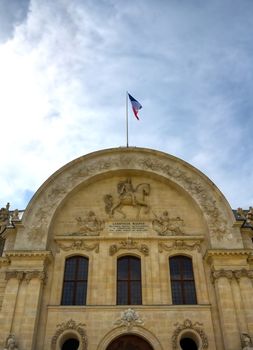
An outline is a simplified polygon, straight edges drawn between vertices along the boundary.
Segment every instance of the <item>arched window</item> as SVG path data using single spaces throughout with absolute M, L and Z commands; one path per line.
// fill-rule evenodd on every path
M 183 256 L 177 256 L 169 258 L 170 272 L 171 284 L 172 296 L 172 300 L 173 304 L 195 304 L 197 303 L 195 286 L 194 277 L 191 258 Z
M 62 298 L 61 305 L 85 305 L 86 303 L 87 286 L 88 272 L 88 259 L 84 257 L 80 256 L 75 256 L 66 259 L 65 266 L 64 278 L 63 287 Z
M 138 305 L 142 304 L 141 276 L 141 263 L 140 259 L 132 256 L 125 256 L 118 259 L 117 266 L 117 305 Z

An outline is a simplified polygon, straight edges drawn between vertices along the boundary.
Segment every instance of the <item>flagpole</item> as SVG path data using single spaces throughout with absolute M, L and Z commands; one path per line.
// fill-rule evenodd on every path
M 126 91 L 126 147 L 128 147 L 128 94 Z

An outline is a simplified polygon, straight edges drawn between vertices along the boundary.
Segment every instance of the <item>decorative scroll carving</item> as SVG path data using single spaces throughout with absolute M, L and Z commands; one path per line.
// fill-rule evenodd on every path
M 19 281 L 21 281 L 24 277 L 24 272 L 22 271 L 7 271 L 5 274 L 5 279 L 8 280 L 12 278 L 17 279 Z
M 178 349 L 178 345 L 180 333 L 181 333 L 186 330 L 192 330 L 196 332 L 200 336 L 201 340 L 201 347 L 198 349 L 208 349 L 208 339 L 204 331 L 201 326 L 203 326 L 203 324 L 198 322 L 192 323 L 192 321 L 188 319 L 187 319 L 181 324 L 177 323 L 173 325 L 177 327 L 173 334 L 172 339 L 172 348 L 173 350 L 177 350 Z
M 24 277 L 26 282 L 28 283 L 33 279 L 38 279 L 44 284 L 45 284 L 47 277 L 45 272 L 43 271 L 27 271 L 29 272 L 25 272 L 25 277 Z
M 121 317 L 117 320 L 116 320 L 114 324 L 121 327 L 122 326 L 127 327 L 127 330 L 131 330 L 134 326 L 139 326 L 144 324 L 144 322 L 142 318 L 140 318 L 139 314 L 134 310 L 130 308 L 121 313 Z
M 172 218 L 169 217 L 168 211 L 164 211 L 160 217 L 157 217 L 155 214 L 156 218 L 152 221 L 153 228 L 160 236 L 179 235 L 183 235 L 182 229 L 184 225 L 184 222 L 180 217 Z
M 78 240 L 73 242 L 69 245 L 66 245 L 58 242 L 58 246 L 63 250 L 65 251 L 76 250 L 83 250 L 90 251 L 94 250 L 97 254 L 99 251 L 99 243 L 95 243 L 90 245 L 86 244 L 84 241 Z
M 109 252 L 111 256 L 117 253 L 119 250 L 124 249 L 128 250 L 135 249 L 139 251 L 145 255 L 145 256 L 149 255 L 149 249 L 147 245 L 143 244 L 139 244 L 138 242 L 131 239 L 128 239 L 124 241 L 121 241 L 118 245 L 116 244 L 111 245 L 109 249 Z
M 74 233 L 73 234 L 73 235 L 92 236 L 98 236 L 100 233 L 104 228 L 104 221 L 98 219 L 93 211 L 89 211 L 87 215 L 83 218 L 79 217 L 76 218 L 77 223 L 79 227 L 78 231 Z
M 199 240 L 194 242 L 190 242 L 182 240 L 175 240 L 171 245 L 167 245 L 164 243 L 163 242 L 159 243 L 159 251 L 160 253 L 164 251 L 178 250 L 185 250 L 189 251 L 194 250 L 196 249 L 199 253 L 200 249 L 200 244 L 201 244 Z
M 148 213 L 150 209 L 149 205 L 145 201 L 145 197 L 149 195 L 150 191 L 150 184 L 144 183 L 139 184 L 134 189 L 131 178 L 127 178 L 127 179 L 118 183 L 117 188 L 118 196 L 115 203 L 112 194 L 107 194 L 104 196 L 105 208 L 106 213 L 112 218 L 116 212 L 120 213 L 125 219 L 127 214 L 121 209 L 125 206 L 130 206 L 138 208 L 136 217 L 139 218 L 140 212 L 143 207 L 145 209 L 144 213 Z
M 77 332 L 79 334 L 80 338 L 80 346 L 77 348 L 81 350 L 86 350 L 88 342 L 86 332 L 83 328 L 84 327 L 87 325 L 83 323 L 76 323 L 74 320 L 70 319 L 70 320 L 57 325 L 57 330 L 51 341 L 51 349 L 53 350 L 57 349 L 56 348 L 57 341 L 61 334 L 69 330 L 73 330 Z
M 45 283 L 46 279 L 46 273 L 43 271 L 33 270 L 35 271 L 7 271 L 5 275 L 5 279 L 8 280 L 12 278 L 19 280 L 17 281 L 21 281 L 24 279 L 28 284 L 33 278 L 37 278 L 42 281 L 41 282 Z
M 242 333 L 241 336 L 241 340 L 242 350 L 253 350 L 253 347 L 252 340 L 249 334 L 247 333 Z
M 228 270 L 220 269 L 221 270 L 212 271 L 212 280 L 213 282 L 218 279 L 224 277 L 230 280 L 233 278 L 233 272 L 232 270 Z
M 14 334 L 11 334 L 7 337 L 6 341 L 5 346 L 3 350 L 17 350 L 19 349 L 16 341 L 15 336 Z
M 234 271 L 234 275 L 237 280 L 239 280 L 243 277 L 247 277 L 248 278 L 253 279 L 253 270 L 252 270 L 240 269 L 242 270 L 238 270 Z

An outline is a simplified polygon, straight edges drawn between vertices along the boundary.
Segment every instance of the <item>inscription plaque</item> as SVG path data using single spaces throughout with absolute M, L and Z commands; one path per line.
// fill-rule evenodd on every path
M 129 232 L 136 233 L 145 233 L 149 231 L 151 227 L 150 224 L 142 221 L 114 221 L 116 222 L 112 222 L 108 223 L 107 229 L 109 233 L 131 233 Z

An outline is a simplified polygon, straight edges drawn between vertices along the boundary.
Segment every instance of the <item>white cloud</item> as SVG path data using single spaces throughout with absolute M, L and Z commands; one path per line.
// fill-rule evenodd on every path
M 125 90 L 129 90 L 143 105 L 140 123 L 130 118 L 130 145 L 155 148 L 173 154 L 191 162 L 214 180 L 234 207 L 252 205 L 252 192 L 240 189 L 245 186 L 253 187 L 251 171 L 253 165 L 251 132 L 253 104 L 251 100 L 253 65 L 251 58 L 253 50 L 252 37 L 253 20 L 250 15 L 253 4 L 247 1 L 242 5 L 229 5 L 228 1 L 197 4 L 191 1 L 147 1 L 120 3 L 116 1 L 87 2 L 45 1 L 33 0 L 26 20 L 16 28 L 14 38 L 0 46 L 0 100 L 2 165 L 0 203 L 9 201 L 15 206 L 26 206 L 29 191 L 35 191 L 48 176 L 66 162 L 78 156 L 97 149 L 125 145 Z M 236 185 L 239 176 L 240 186 Z

